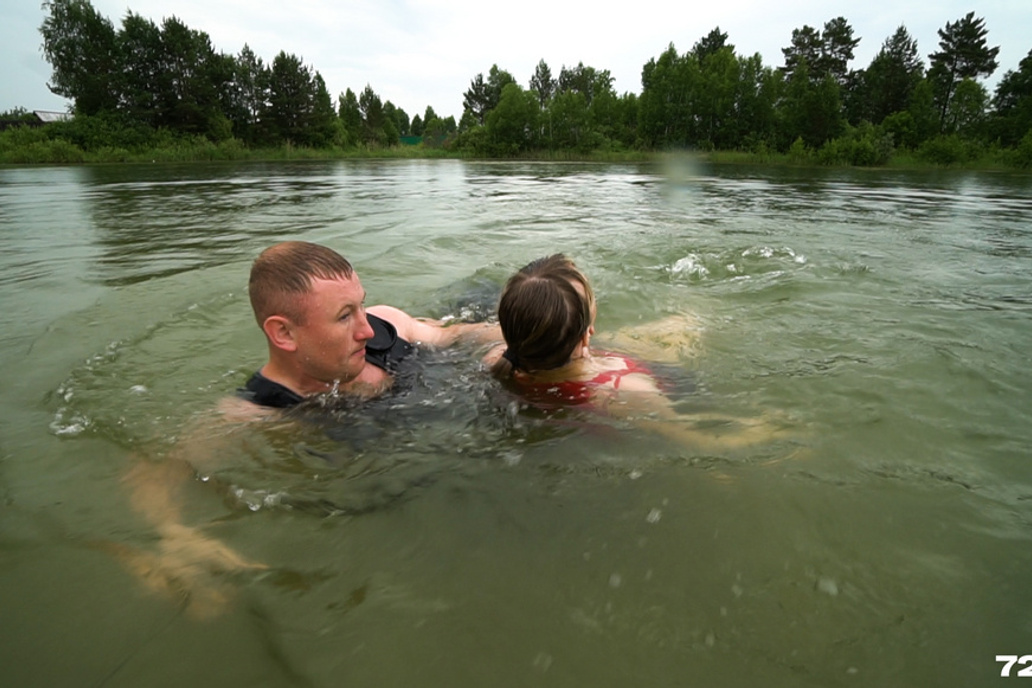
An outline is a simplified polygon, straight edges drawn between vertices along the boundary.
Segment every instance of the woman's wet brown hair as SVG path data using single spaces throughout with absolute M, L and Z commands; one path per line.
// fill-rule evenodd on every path
M 507 347 L 504 357 L 493 367 L 492 372 L 499 377 L 509 377 L 515 369 L 531 372 L 554 369 L 566 364 L 592 323 L 593 292 L 587 279 L 571 260 L 559 253 L 532 262 L 513 275 L 503 289 L 498 308 L 499 322 Z

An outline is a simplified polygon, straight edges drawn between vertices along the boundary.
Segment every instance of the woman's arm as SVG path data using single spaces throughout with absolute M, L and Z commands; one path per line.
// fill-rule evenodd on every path
M 686 314 L 675 314 L 659 320 L 621 328 L 615 332 L 597 334 L 594 340 L 606 348 L 631 354 L 640 359 L 662 363 L 677 363 L 697 357 L 701 347 L 701 323 L 693 316 Z
M 740 418 L 718 414 L 682 414 L 677 411 L 669 397 L 664 394 L 650 375 L 635 373 L 622 377 L 619 389 L 602 390 L 599 395 L 600 407 L 613 417 L 629 421 L 639 428 L 660 434 L 693 449 L 705 451 L 725 451 L 772 441 L 783 431 L 782 427 L 772 424 L 768 418 Z

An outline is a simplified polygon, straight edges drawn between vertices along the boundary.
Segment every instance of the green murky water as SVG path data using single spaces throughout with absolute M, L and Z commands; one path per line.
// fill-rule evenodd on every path
M 1001 679 L 996 654 L 1032 654 L 1032 348 L 1032 178 L 981 174 L 445 162 L 441 161 L 0 169 L 0 357 L 6 377 L 0 402 L 0 683 L 15 686 L 527 686 L 837 686 L 986 685 Z M 162 462 L 193 418 L 204 415 L 263 361 L 264 346 L 244 293 L 250 261 L 263 247 L 289 237 L 329 244 L 354 262 L 372 303 L 386 302 L 422 316 L 484 314 L 507 275 L 531 259 L 561 250 L 575 259 L 596 284 L 600 332 L 690 311 L 703 323 L 701 354 L 666 372 L 682 409 L 737 414 L 776 411 L 792 432 L 770 444 L 727 454 L 694 452 L 643 432 L 573 414 L 551 419 L 517 407 L 479 372 L 473 350 L 428 354 L 395 394 L 358 409 L 332 410 L 301 426 L 256 427 L 221 439 L 220 463 L 183 492 L 183 519 L 270 568 L 204 576 L 228 601 L 219 616 L 202 621 L 188 612 L 191 600 L 150 591 L 111 551 L 154 551 L 158 537 L 132 509 L 123 476 L 137 460 Z

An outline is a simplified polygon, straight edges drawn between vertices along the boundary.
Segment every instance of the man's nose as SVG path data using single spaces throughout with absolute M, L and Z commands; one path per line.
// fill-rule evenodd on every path
M 360 326 L 357 331 L 355 337 L 359 341 L 366 341 L 373 338 L 375 334 L 370 324 L 366 313 L 364 309 L 362 309 L 361 314 Z

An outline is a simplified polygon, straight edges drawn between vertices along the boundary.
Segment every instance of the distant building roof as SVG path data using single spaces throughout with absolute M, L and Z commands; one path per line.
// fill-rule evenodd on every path
M 41 122 L 46 123 L 58 122 L 63 121 L 67 121 L 72 119 L 72 114 L 65 112 L 59 112 L 35 110 L 33 113 Z

